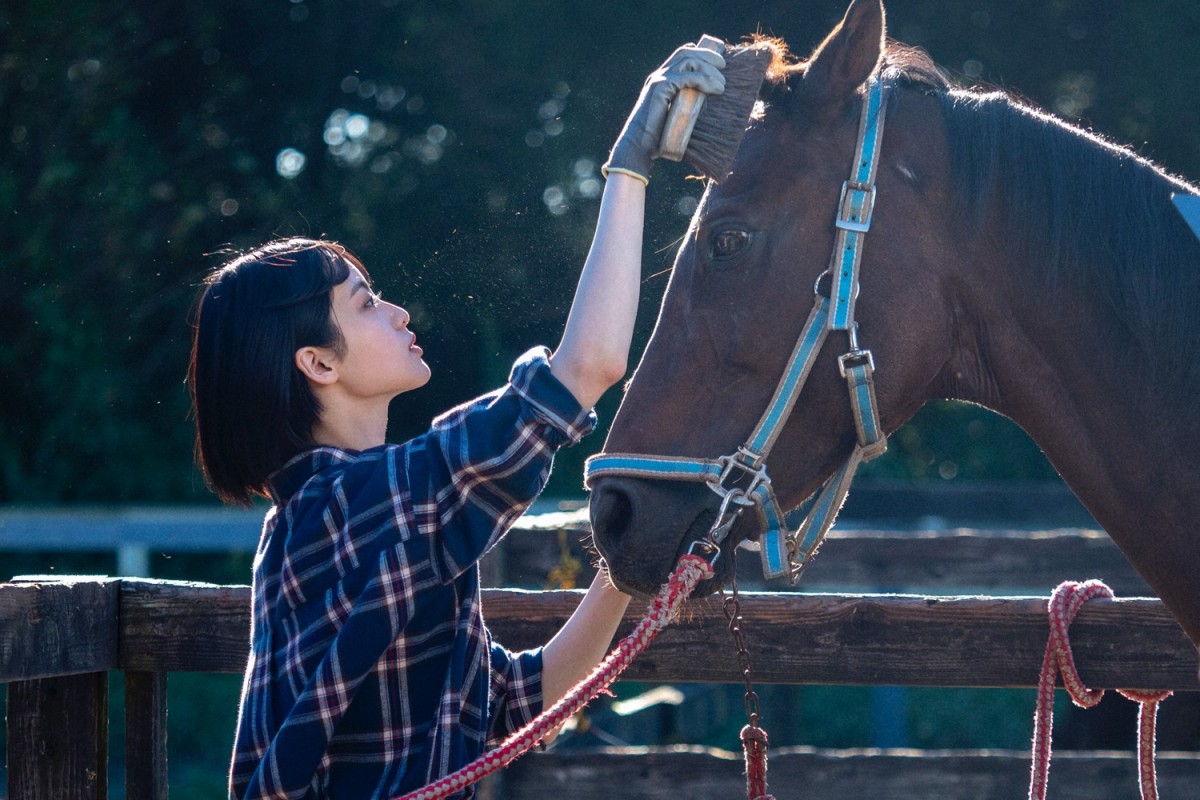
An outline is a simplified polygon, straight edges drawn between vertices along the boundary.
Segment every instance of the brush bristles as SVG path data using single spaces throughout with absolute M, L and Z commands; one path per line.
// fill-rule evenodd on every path
M 725 90 L 723 94 L 708 97 L 696 122 L 684 156 L 686 161 L 708 178 L 719 182 L 728 176 L 736 152 L 747 127 L 753 107 L 772 58 L 772 50 L 763 44 L 727 49 L 725 56 Z

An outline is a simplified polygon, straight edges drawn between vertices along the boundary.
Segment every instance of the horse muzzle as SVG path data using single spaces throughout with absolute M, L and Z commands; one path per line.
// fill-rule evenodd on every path
M 597 478 L 592 488 L 590 512 L 594 544 L 608 565 L 610 577 L 618 588 L 628 593 L 654 594 L 667 579 L 680 557 L 707 538 L 719 508 L 719 499 L 703 484 L 678 483 L 617 476 Z M 715 579 L 699 586 L 697 595 L 713 591 L 724 582 L 732 566 L 732 558 L 723 554 L 714 560 Z M 733 548 L 738 531 L 734 531 L 721 547 Z

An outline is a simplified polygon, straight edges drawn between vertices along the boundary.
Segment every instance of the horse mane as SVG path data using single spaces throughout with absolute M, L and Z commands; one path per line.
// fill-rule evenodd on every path
M 1129 352 L 1157 354 L 1155 359 L 1135 358 L 1147 383 L 1170 394 L 1177 403 L 1186 399 L 1185 391 L 1200 388 L 1200 320 L 1194 310 L 1200 306 L 1200 245 L 1171 205 L 1172 191 L 1200 194 L 1200 190 L 1125 147 L 1065 121 L 1003 91 L 978 91 L 961 87 L 921 49 L 889 41 L 877 72 L 883 81 L 937 97 L 942 108 L 951 155 L 951 166 L 964 230 L 976 229 L 988 214 L 1000 213 L 1009 233 L 1003 244 L 1014 263 L 1027 265 L 1039 290 L 1058 293 L 1068 290 L 1095 292 L 1113 311 L 1123 330 L 1118 333 L 1137 345 Z M 748 42 L 772 49 L 772 61 L 759 97 L 768 104 L 784 100 L 794 79 L 804 74 L 808 62 L 792 55 L 782 39 L 755 35 Z M 891 93 L 889 104 L 898 102 L 900 92 Z
M 1197 189 L 1129 149 L 1058 118 L 1004 92 L 961 89 L 919 49 L 892 44 L 884 56 L 881 78 L 937 97 L 945 122 L 964 231 L 976 228 L 988 214 L 999 213 L 1005 223 L 1007 256 L 1030 269 L 1032 285 L 1059 295 L 1066 290 L 1094 292 L 1112 310 L 1123 329 L 1117 333 L 1137 345 L 1135 362 L 1147 385 L 1184 401 L 1184 390 L 1200 388 L 1200 325 L 1195 310 L 1200 304 L 1200 246 L 1171 204 L 1171 192 L 1200 193 Z

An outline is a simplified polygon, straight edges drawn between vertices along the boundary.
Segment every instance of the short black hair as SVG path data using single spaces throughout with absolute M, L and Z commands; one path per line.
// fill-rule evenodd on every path
M 235 258 L 208 275 L 194 315 L 193 340 L 188 377 L 196 430 L 195 456 L 208 486 L 225 502 L 247 506 L 254 495 L 269 497 L 267 478 L 297 454 L 313 447 L 312 433 L 321 411 L 320 403 L 294 362 L 295 351 L 306 346 L 330 347 L 341 356 L 346 345 L 332 313 L 332 288 L 347 279 L 352 265 L 367 275 L 359 259 L 336 241 L 290 238 L 270 242 Z

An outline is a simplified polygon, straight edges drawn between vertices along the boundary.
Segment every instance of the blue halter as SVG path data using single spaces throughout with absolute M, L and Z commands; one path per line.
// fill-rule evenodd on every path
M 719 511 L 706 537 L 691 547 L 700 549 L 715 563 L 721 544 L 743 509 L 755 507 L 763 531 L 759 542 L 764 578 L 788 575 L 795 584 L 830 529 L 844 501 L 858 465 L 886 451 L 886 438 L 879 423 L 873 380 L 874 361 L 870 351 L 859 348 L 854 313 L 863 240 L 870 227 L 875 195 L 875 178 L 884 120 L 884 86 L 876 77 L 868 82 L 861 116 L 855 162 L 850 179 L 843 183 L 835 221 L 836 237 L 830 265 L 814 285 L 815 302 L 772 399 L 746 443 L 734 453 L 710 459 L 602 453 L 589 459 L 585 468 L 585 486 L 598 477 L 618 476 L 704 482 L 722 499 Z M 830 330 L 846 331 L 850 349 L 838 358 L 838 370 L 847 383 L 857 431 L 857 443 L 849 458 L 821 488 L 804 522 L 794 531 L 789 531 L 766 470 L 765 459 L 786 422 Z M 820 284 L 827 275 L 832 279 L 831 297 L 821 295 Z

